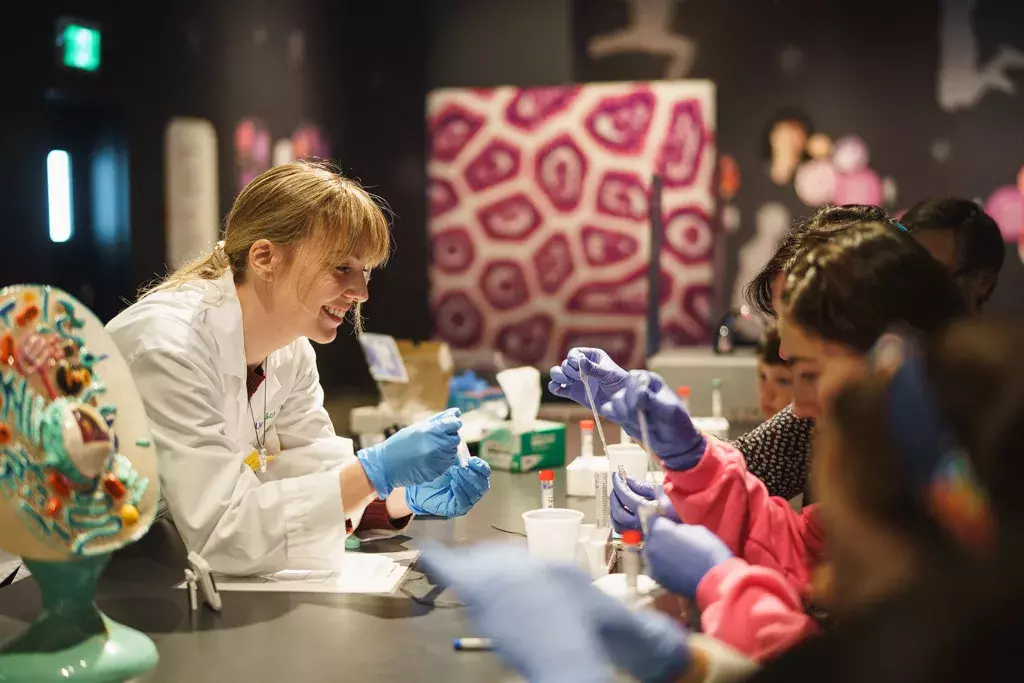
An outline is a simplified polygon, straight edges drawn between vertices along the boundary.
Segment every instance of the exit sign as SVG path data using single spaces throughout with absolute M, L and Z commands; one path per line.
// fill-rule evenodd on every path
M 57 26 L 57 37 L 58 59 L 61 65 L 67 68 L 92 72 L 99 70 L 101 60 L 101 33 L 98 25 L 93 23 L 70 19 L 60 19 Z

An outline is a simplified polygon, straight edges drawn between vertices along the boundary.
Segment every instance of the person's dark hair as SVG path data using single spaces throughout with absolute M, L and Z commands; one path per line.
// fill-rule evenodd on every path
M 966 312 L 965 301 L 949 273 L 906 233 L 889 222 L 870 221 L 848 228 L 828 241 L 799 256 L 789 272 L 781 297 L 787 317 L 802 327 L 829 341 L 839 343 L 865 354 L 890 326 L 903 325 L 916 332 L 928 335 L 935 333 Z
M 772 301 L 772 284 L 778 274 L 784 273 L 799 255 L 808 250 L 831 240 L 833 236 L 862 221 L 885 221 L 890 219 L 884 210 L 876 206 L 851 204 L 838 206 L 825 206 L 792 228 L 779 244 L 774 254 L 765 265 L 746 286 L 745 295 L 748 302 L 760 313 L 770 318 L 778 317 Z
M 792 364 L 789 360 L 782 358 L 780 353 L 781 341 L 777 325 L 775 324 L 769 324 L 765 329 L 760 336 L 756 345 L 756 354 L 758 358 L 768 365 L 783 365 L 788 366 Z
M 1005 261 L 1005 245 L 998 224 L 974 202 L 957 198 L 936 198 L 924 200 L 913 206 L 899 220 L 911 233 L 927 230 L 953 230 L 956 250 L 957 274 L 982 271 L 998 275 Z
M 1024 553 L 1019 547 L 1024 511 L 1024 502 L 1018 491 L 1024 476 L 1024 461 L 1017 453 L 1024 437 L 1024 364 L 1019 363 L 1019 351 L 1024 345 L 1024 325 L 965 318 L 927 341 L 922 349 L 925 387 L 939 417 L 947 446 L 966 453 L 987 499 L 995 522 L 995 547 L 977 557 L 981 560 L 1019 566 Z M 922 483 L 912 484 L 910 455 L 901 451 L 899 433 L 915 426 L 895 422 L 902 414 L 894 414 L 888 372 L 868 374 L 849 382 L 838 391 L 829 409 L 828 432 L 843 453 L 836 461 L 838 476 L 859 513 L 901 536 L 927 565 L 944 564 L 948 569 L 964 561 L 968 555 L 965 539 L 933 517 Z
M 1005 539 L 1004 548 L 1024 558 L 1024 549 L 1018 549 L 1024 522 L 1024 498 L 1020 494 L 1020 482 L 1024 481 L 1024 460 L 1018 455 L 1024 439 L 1024 365 L 1020 361 L 1020 353 L 1024 345 L 1024 324 L 970 319 L 953 325 L 930 350 L 926 358 L 930 384 L 940 411 L 962 447 L 970 454 L 978 477 L 987 491 L 994 513 L 998 535 Z

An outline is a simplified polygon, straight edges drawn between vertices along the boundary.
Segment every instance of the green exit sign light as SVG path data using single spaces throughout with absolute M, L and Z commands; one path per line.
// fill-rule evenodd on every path
M 97 26 L 71 20 L 64 20 L 58 27 L 58 45 L 62 65 L 68 68 L 94 72 L 99 69 L 101 61 L 101 32 Z

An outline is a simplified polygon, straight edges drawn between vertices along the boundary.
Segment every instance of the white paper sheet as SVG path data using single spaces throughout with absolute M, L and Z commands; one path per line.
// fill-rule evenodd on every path
M 216 574 L 214 576 L 219 591 L 332 593 L 387 594 L 393 593 L 400 586 L 412 563 L 419 556 L 419 551 L 381 554 L 344 553 L 342 568 L 335 570 L 285 570 L 266 576 L 239 577 Z M 177 588 L 186 588 L 183 581 Z

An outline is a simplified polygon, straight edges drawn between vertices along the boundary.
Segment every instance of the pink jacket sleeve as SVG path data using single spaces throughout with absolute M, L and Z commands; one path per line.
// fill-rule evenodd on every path
M 779 571 L 805 596 L 810 590 L 811 573 L 823 557 L 823 531 L 817 520 L 816 505 L 809 506 L 797 514 L 783 498 L 770 497 L 764 484 L 747 471 L 743 455 L 731 445 L 709 438 L 705 452 L 698 464 L 687 471 L 666 471 L 664 489 L 684 523 L 705 526 L 719 536 L 735 555 L 754 565 L 760 565 Z
M 701 625 L 704 633 L 729 645 L 755 660 L 760 661 L 776 656 L 805 638 L 818 632 L 818 624 L 804 612 L 801 597 L 791 584 L 777 571 L 765 567 L 753 566 L 739 558 L 732 558 L 718 565 L 705 575 L 698 586 L 696 598 L 701 614 Z

